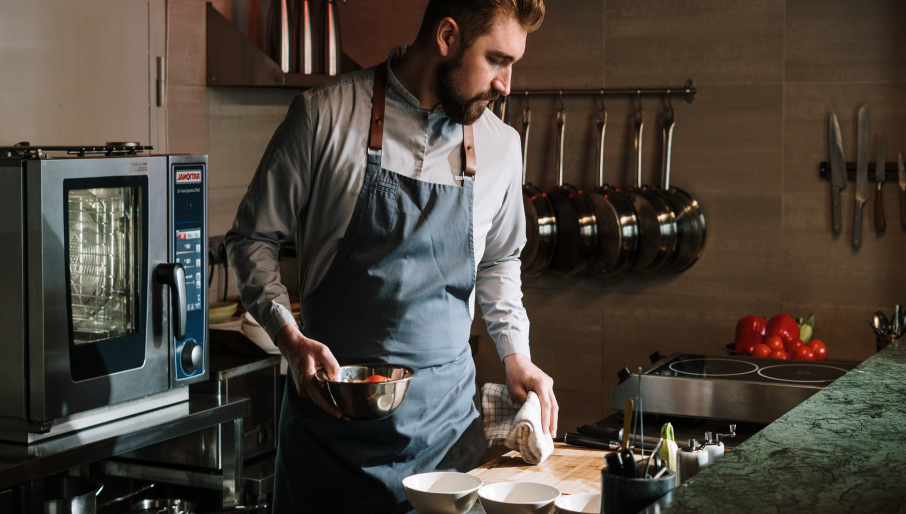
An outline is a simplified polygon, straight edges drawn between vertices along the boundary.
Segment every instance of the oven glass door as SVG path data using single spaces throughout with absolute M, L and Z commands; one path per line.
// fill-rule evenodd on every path
M 123 177 L 64 180 L 66 247 L 66 275 L 71 374 L 75 382 L 141 367 L 144 361 L 146 293 L 143 289 L 147 273 L 147 176 Z

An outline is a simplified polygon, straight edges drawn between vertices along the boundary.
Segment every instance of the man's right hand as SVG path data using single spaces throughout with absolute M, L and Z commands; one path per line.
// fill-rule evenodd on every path
M 339 364 L 328 348 L 324 344 L 304 336 L 296 325 L 288 324 L 281 328 L 277 335 L 276 344 L 287 361 L 298 395 L 305 397 L 310 397 L 314 403 L 331 415 L 338 418 L 343 417 L 333 403 L 324 384 L 315 376 L 318 371 L 324 369 L 328 377 L 332 379 L 339 373 Z

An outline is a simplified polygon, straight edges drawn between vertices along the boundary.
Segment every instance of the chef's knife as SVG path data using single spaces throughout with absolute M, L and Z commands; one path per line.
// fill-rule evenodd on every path
M 858 249 L 861 245 L 862 220 L 863 208 L 867 200 L 868 150 L 868 128 L 869 123 L 867 107 L 864 105 L 859 109 L 858 116 L 858 134 L 856 187 L 854 205 L 854 221 L 852 237 L 852 247 Z
M 902 229 L 906 231 L 906 168 L 903 161 L 902 153 L 898 153 L 898 169 L 899 191 L 900 204 L 901 222 Z
M 886 177 L 885 152 L 885 140 L 882 133 L 878 138 L 877 154 L 875 168 L 875 174 L 877 185 L 875 203 L 875 219 L 876 231 L 880 232 L 885 230 L 886 224 L 883 208 L 883 185 Z
M 571 432 L 564 435 L 564 443 L 577 446 L 615 451 L 621 449 L 621 445 L 620 441 L 613 439 L 604 439 L 579 433 L 573 433 Z M 644 449 L 649 450 L 655 449 L 656 445 L 649 442 L 643 442 Z
M 831 188 L 832 210 L 832 229 L 834 234 L 840 234 L 842 230 L 841 211 L 841 191 L 846 188 L 847 182 L 845 167 L 845 161 L 842 140 L 842 135 L 835 112 L 832 111 L 829 120 L 829 160 L 831 167 Z

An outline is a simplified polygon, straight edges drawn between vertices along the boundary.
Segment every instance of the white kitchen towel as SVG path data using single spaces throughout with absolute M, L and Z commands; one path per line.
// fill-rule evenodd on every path
M 534 391 L 530 391 L 524 404 L 520 407 L 510 396 L 505 385 L 487 383 L 482 386 L 481 398 L 484 432 L 489 447 L 498 444 L 503 444 L 509 448 L 518 451 L 526 463 L 532 465 L 541 464 L 552 452 L 554 447 L 552 437 L 543 433 L 541 422 L 541 406 L 539 398 Z

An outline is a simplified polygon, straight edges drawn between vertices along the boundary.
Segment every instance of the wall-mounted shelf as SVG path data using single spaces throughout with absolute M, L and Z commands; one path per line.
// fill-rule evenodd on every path
M 206 3 L 206 60 L 207 64 L 206 81 L 207 86 L 277 87 L 312 88 L 331 78 L 329 75 L 319 74 L 284 73 L 278 64 L 252 42 L 229 20 L 214 8 L 212 4 Z M 344 53 L 341 65 L 341 72 L 353 71 L 361 67 Z

